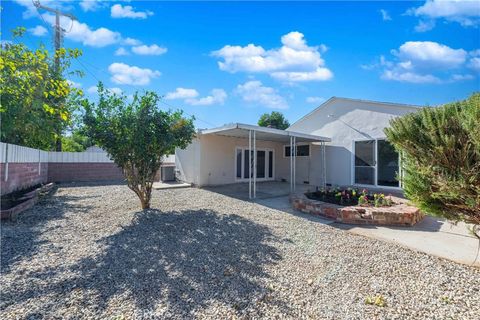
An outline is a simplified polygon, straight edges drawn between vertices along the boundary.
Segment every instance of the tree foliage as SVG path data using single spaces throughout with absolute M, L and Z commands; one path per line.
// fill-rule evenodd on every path
M 388 139 L 402 155 L 402 164 L 403 174 L 401 178 L 406 196 L 427 212 L 458 220 L 464 220 L 478 224 L 480 223 L 480 93 L 475 93 L 466 100 L 452 103 L 433 108 L 429 107 L 416 112 L 391 120 L 391 127 L 384 130 Z
M 69 68 L 71 60 L 80 56 L 81 52 L 76 49 L 59 49 L 53 56 L 43 47 L 32 51 L 25 45 L 16 41 L 25 33 L 25 28 L 17 28 L 13 33 L 15 42 L 9 43 L 2 43 L 0 50 L 0 114 L 2 118 L 1 135 L 1 141 L 30 147 L 50 150 L 54 148 L 59 137 L 71 122 L 72 116 L 82 92 L 70 86 L 69 82 L 58 73 L 53 66 L 55 57 L 59 57 L 61 62 L 60 71 L 63 72 Z
M 83 152 L 89 147 L 94 145 L 91 139 L 80 129 L 75 129 L 70 135 L 66 135 L 62 137 L 62 150 L 68 152 Z
M 93 104 L 85 100 L 85 115 L 84 119 L 86 131 L 96 145 L 100 146 L 108 152 L 116 164 L 122 169 L 127 181 L 129 188 L 133 190 L 139 198 L 143 209 L 150 208 L 151 191 L 154 178 L 161 165 L 163 156 L 174 153 L 176 147 L 185 148 L 191 141 L 195 133 L 193 118 L 184 118 L 181 111 L 163 111 L 158 109 L 157 104 L 160 98 L 156 93 L 148 91 L 141 95 L 137 93 L 133 96 L 133 101 L 129 103 L 125 95 L 118 95 L 107 91 L 100 82 L 98 87 L 99 99 L 98 104 Z
M 270 113 L 271 114 L 266 113 L 262 115 L 261 116 L 258 122 L 258 125 L 264 127 L 269 127 L 283 130 L 287 129 L 290 125 L 287 119 L 286 120 L 284 116 L 281 112 L 274 111 Z

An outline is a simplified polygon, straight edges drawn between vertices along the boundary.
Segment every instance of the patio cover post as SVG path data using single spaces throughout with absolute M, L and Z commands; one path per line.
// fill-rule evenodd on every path
M 256 142 L 256 132 L 254 129 L 253 134 L 253 197 L 255 200 L 256 196 L 256 185 L 257 167 L 257 161 Z
M 293 190 L 293 186 L 292 184 L 293 176 L 293 157 L 292 159 L 293 151 L 293 139 L 291 135 L 290 137 L 290 191 L 292 194 Z
M 322 145 L 323 165 L 323 187 L 326 188 L 326 154 L 325 141 L 322 141 Z
M 249 179 L 249 199 L 253 198 L 252 197 L 251 179 L 251 166 L 252 168 L 251 161 L 251 141 L 252 132 L 253 131 L 249 130 L 249 146 L 248 153 L 249 157 L 248 162 L 249 173 L 248 171 Z
M 293 191 L 297 190 L 296 189 L 296 153 L 297 155 L 296 149 L 297 145 L 296 144 L 296 138 L 294 135 L 293 140 L 293 181 L 292 179 L 293 185 Z

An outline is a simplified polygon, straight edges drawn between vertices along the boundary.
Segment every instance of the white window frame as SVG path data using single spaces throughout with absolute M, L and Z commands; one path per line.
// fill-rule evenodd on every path
M 245 159 L 245 150 L 249 150 L 248 146 L 236 146 L 234 149 L 234 174 L 235 182 L 244 182 L 249 181 L 249 178 L 244 178 L 244 172 L 245 168 L 244 163 Z M 266 155 L 265 158 L 265 178 L 256 178 L 256 181 L 275 181 L 275 149 L 271 148 L 258 148 L 257 146 L 256 151 L 265 151 Z M 241 178 L 237 177 L 237 150 L 241 150 L 241 163 L 242 161 L 241 170 Z M 272 150 L 272 177 L 268 177 L 269 169 L 268 154 Z
M 398 190 L 402 190 L 402 184 L 400 180 L 398 187 L 379 185 L 378 182 L 378 140 L 387 140 L 386 137 L 380 137 L 376 138 L 355 139 L 352 141 L 351 172 L 351 186 L 364 187 L 366 188 L 371 187 L 386 189 Z M 371 185 L 367 184 L 359 184 L 355 183 L 355 143 L 363 141 L 374 141 L 374 163 L 375 161 L 374 170 L 374 184 Z M 401 157 L 399 153 L 399 161 L 398 159 L 399 166 L 399 170 L 398 174 L 402 177 L 401 164 Z
M 307 145 L 309 148 L 309 155 L 307 156 L 295 156 L 298 158 L 309 158 L 311 155 L 311 147 L 310 143 L 297 143 L 296 146 L 303 146 Z M 291 157 L 289 156 L 285 156 L 285 151 L 286 147 L 290 147 L 290 145 L 283 145 L 282 154 L 283 158 L 287 159 Z

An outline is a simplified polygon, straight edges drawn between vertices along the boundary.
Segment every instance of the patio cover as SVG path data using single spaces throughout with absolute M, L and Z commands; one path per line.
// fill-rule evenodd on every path
M 290 137 L 295 137 L 297 142 L 330 142 L 331 138 L 314 135 L 278 129 L 238 123 L 232 123 L 221 127 L 201 130 L 200 133 L 204 135 L 209 134 L 213 134 L 248 139 L 250 131 L 256 131 L 256 140 L 260 140 L 280 142 L 290 142 Z
M 325 172 L 326 168 L 325 163 L 325 142 L 330 142 L 331 138 L 297 132 L 245 124 L 239 123 L 232 123 L 221 127 L 209 129 L 200 130 L 200 135 L 218 135 L 239 138 L 244 138 L 249 140 L 249 150 L 253 151 L 253 157 L 251 157 L 250 167 L 249 188 L 249 199 L 256 198 L 256 177 L 257 173 L 256 162 L 256 140 L 272 141 L 274 142 L 289 143 L 291 152 L 290 161 L 290 191 L 295 192 L 296 170 L 296 146 L 297 142 L 318 143 L 322 146 L 323 174 L 324 176 L 323 183 L 325 183 Z

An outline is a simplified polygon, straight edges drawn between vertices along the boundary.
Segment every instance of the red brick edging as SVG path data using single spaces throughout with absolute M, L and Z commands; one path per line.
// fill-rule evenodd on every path
M 345 207 L 310 199 L 303 194 L 293 194 L 290 198 L 293 208 L 300 211 L 314 215 L 322 216 L 336 220 L 338 222 L 349 224 L 380 225 L 412 226 L 423 219 L 424 216 L 418 208 L 402 203 L 397 204 L 390 207 L 371 207 L 351 206 Z

